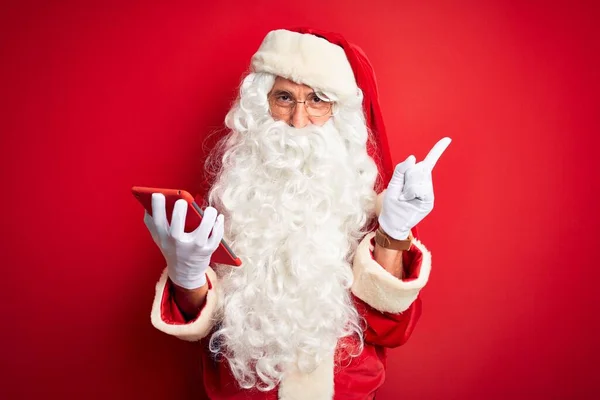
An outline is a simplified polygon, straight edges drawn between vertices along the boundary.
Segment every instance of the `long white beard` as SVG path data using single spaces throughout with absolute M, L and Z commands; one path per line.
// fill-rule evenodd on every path
M 355 334 L 362 338 L 359 317 L 352 303 L 349 289 L 352 282 L 351 259 L 366 223 L 372 215 L 374 175 L 358 168 L 350 153 L 355 150 L 339 133 L 331 121 L 322 127 L 310 126 L 304 129 L 292 128 L 281 122 L 272 121 L 257 129 L 240 134 L 232 132 L 223 160 L 224 167 L 210 194 L 210 202 L 226 216 L 226 235 L 232 248 L 243 261 L 241 269 L 218 265 L 217 272 L 221 280 L 221 323 L 211 338 L 211 350 L 227 359 L 234 376 L 242 387 L 269 390 L 276 386 L 291 368 L 306 372 L 314 370 L 324 357 L 333 354 L 339 338 Z
M 266 391 L 277 385 L 290 367 L 306 372 L 314 370 L 324 357 L 334 352 L 339 337 L 361 333 L 358 316 L 348 292 L 353 279 L 349 259 L 355 248 L 361 228 L 368 218 L 361 181 L 349 157 L 347 146 L 331 122 L 322 127 L 311 126 L 302 130 L 291 128 L 280 122 L 273 122 L 259 132 L 245 133 L 225 154 L 224 163 L 228 165 L 211 191 L 211 199 L 226 218 L 226 230 L 231 246 L 244 263 L 241 268 L 220 267 L 216 270 L 221 277 L 222 323 L 211 339 L 211 349 L 227 358 L 234 375 L 242 387 L 258 387 Z

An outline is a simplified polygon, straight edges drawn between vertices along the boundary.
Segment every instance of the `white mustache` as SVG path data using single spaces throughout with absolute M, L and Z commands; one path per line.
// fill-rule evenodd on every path
M 258 140 L 256 150 L 260 152 L 265 166 L 277 169 L 298 169 L 304 167 L 307 160 L 318 162 L 336 155 L 343 146 L 339 135 L 331 121 L 322 126 L 310 125 L 303 128 L 294 128 L 278 120 L 267 128 Z

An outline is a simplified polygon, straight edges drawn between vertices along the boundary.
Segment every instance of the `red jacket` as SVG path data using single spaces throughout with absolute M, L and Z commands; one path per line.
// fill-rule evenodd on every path
M 310 375 L 296 375 L 288 378 L 270 392 L 240 389 L 225 361 L 215 361 L 208 349 L 208 342 L 215 323 L 210 318 L 216 306 L 214 287 L 219 282 L 211 269 L 208 273 L 209 291 L 205 304 L 197 318 L 187 322 L 176 305 L 172 293 L 172 285 L 165 272 L 158 284 L 152 314 L 152 322 L 158 329 L 186 340 L 200 340 L 204 349 L 202 356 L 203 384 L 209 398 L 217 400 L 250 400 L 254 399 L 291 400 L 308 399 L 312 400 L 327 399 L 344 400 L 373 399 L 377 390 L 385 381 L 386 349 L 403 345 L 412 333 L 421 313 L 421 301 L 418 297 L 419 291 L 426 283 L 430 272 L 431 255 L 417 239 L 409 251 L 404 251 L 403 258 L 405 279 L 399 280 L 391 275 L 375 262 L 372 256 L 372 233 L 361 242 L 353 262 L 354 282 L 352 289 L 353 299 L 357 309 L 366 322 L 364 349 L 358 357 L 349 357 L 348 353 L 358 344 L 355 337 L 343 338 L 344 345 L 337 348 L 334 357 Z

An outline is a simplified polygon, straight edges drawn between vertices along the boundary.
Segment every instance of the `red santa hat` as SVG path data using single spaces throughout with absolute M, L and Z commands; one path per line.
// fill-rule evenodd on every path
M 275 30 L 268 33 L 251 61 L 251 67 L 254 72 L 268 72 L 315 88 L 327 93 L 334 94 L 340 102 L 357 94 L 357 87 L 363 91 L 363 107 L 367 126 L 372 133 L 375 144 L 368 143 L 368 153 L 377 162 L 380 178 L 376 185 L 376 191 L 381 191 L 388 182 L 393 172 L 393 167 L 385 128 L 379 104 L 377 83 L 373 69 L 362 49 L 346 40 L 339 34 L 307 28 L 298 28 L 291 30 Z

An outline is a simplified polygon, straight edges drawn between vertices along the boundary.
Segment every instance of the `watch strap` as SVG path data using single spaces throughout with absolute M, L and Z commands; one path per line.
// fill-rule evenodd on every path
M 380 246 L 384 248 L 396 250 L 401 251 L 405 251 L 410 249 L 412 242 L 413 237 L 412 232 L 410 232 L 408 238 L 403 240 L 398 240 L 393 238 L 386 233 L 380 228 L 378 228 L 375 235 L 375 242 Z

